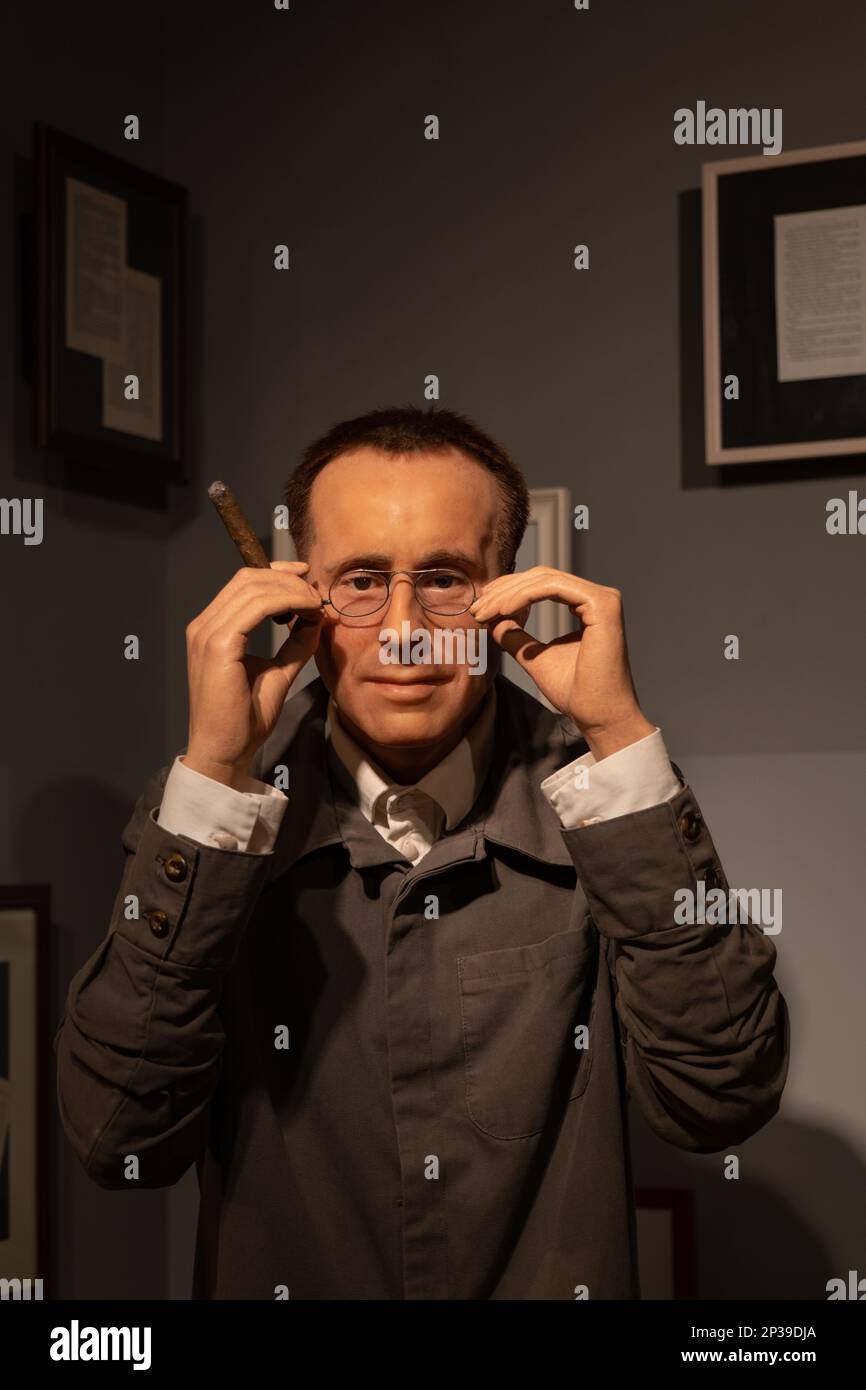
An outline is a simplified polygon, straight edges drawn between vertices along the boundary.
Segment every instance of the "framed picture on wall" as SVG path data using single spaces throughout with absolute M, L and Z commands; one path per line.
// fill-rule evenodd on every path
M 570 488 L 562 487 L 530 489 L 530 519 L 517 556 L 516 569 L 520 572 L 540 565 L 570 572 L 573 519 Z M 551 601 L 546 601 L 532 607 L 524 629 L 545 644 L 573 630 L 574 620 L 567 605 Z M 510 680 L 549 708 L 553 707 L 520 665 L 508 653 L 503 653 L 502 671 Z
M 866 453 L 866 141 L 707 163 L 702 168 L 703 222 L 703 304 L 706 464 L 711 465 L 775 461 Z
M 47 1227 L 49 1063 L 50 1028 L 47 1013 L 47 947 L 50 895 L 47 885 L 0 887 L 0 1278 L 42 1280 L 48 1277 Z
M 530 489 L 530 519 L 517 558 L 516 569 L 523 570 L 540 565 L 571 570 L 571 536 L 573 524 L 570 489 L 563 487 Z M 525 629 L 541 641 L 549 642 L 573 629 L 573 618 L 565 604 L 546 602 L 533 607 Z M 549 707 L 549 703 L 519 665 L 509 654 L 503 652 L 503 672 L 513 681 Z M 295 560 L 297 556 L 289 531 L 283 525 L 275 524 L 272 534 L 271 555 L 274 560 Z M 317 671 L 310 662 L 293 686 L 293 693 L 315 678 Z M 275 627 L 272 636 L 272 652 L 276 652 L 285 637 L 285 629 Z
M 34 260 L 35 352 L 35 443 L 64 454 L 70 461 L 110 469 L 141 470 L 168 483 L 184 479 L 184 340 L 186 189 L 43 124 L 34 125 L 35 235 Z

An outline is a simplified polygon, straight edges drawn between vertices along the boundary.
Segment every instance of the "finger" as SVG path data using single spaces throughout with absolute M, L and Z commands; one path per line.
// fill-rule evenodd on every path
M 598 587 L 580 577 L 548 568 L 537 567 L 531 570 L 512 575 L 499 577 L 484 588 L 474 602 L 483 602 L 515 592 L 535 592 L 540 596 L 547 593 L 550 589 L 569 584 L 582 586 L 588 593 Z
M 264 568 L 245 566 L 235 571 L 231 578 L 218 592 L 207 606 L 191 621 L 190 628 L 209 626 L 213 618 L 225 610 L 238 592 L 245 592 L 273 581 L 272 570 L 286 577 L 291 574 L 302 576 L 303 571 L 309 568 L 308 562 L 296 561 L 275 561 L 271 566 Z
M 306 578 L 305 572 L 309 570 L 309 562 L 298 560 L 290 561 L 271 561 L 269 569 L 288 574 L 294 574 L 299 577 Z M 291 624 L 297 616 L 297 612 L 288 609 L 272 615 L 272 621 L 278 625 Z
M 319 622 L 296 622 L 286 638 L 272 658 L 270 664 L 275 667 L 285 667 L 298 662 L 305 662 L 317 649 L 322 628 L 324 624 L 324 610 L 321 610 Z
M 503 619 L 503 615 L 497 612 L 492 614 L 483 625 L 492 631 L 491 626 L 503 620 L 508 623 L 520 627 L 524 627 L 532 610 L 532 604 L 526 604 L 521 607 L 517 608 Z
M 288 600 L 304 602 L 303 595 L 318 593 L 307 582 L 302 574 L 269 569 L 246 569 L 239 571 L 214 600 L 190 626 L 206 633 L 249 597 L 280 593 L 285 596 L 284 607 L 288 605 Z
M 537 579 L 519 583 L 500 590 L 491 595 L 486 595 L 469 609 L 476 621 L 485 622 L 497 616 L 514 616 L 518 611 L 546 598 L 559 599 L 556 582 L 552 581 L 544 581 Z
M 271 561 L 271 568 L 280 569 L 285 568 L 285 572 L 295 572 L 300 577 L 307 578 L 303 572 L 309 570 L 309 562 L 299 561 Z M 272 616 L 272 621 L 277 625 L 291 624 L 296 619 L 300 622 L 307 622 L 306 618 L 298 616 L 296 611 L 286 610 Z
M 519 571 L 497 576 L 482 585 L 477 594 L 478 599 L 488 597 L 504 590 L 506 591 L 515 585 L 540 577 L 561 573 L 546 566 L 537 566 L 524 571 Z
M 526 631 L 516 622 L 509 618 L 497 623 L 491 630 L 491 634 L 496 644 L 514 658 L 522 667 L 527 668 L 533 658 L 545 650 L 545 645 Z
M 227 619 L 224 627 L 217 629 L 206 641 L 220 642 L 220 633 L 248 636 L 262 622 L 270 617 L 278 622 L 285 621 L 282 616 L 285 612 L 285 597 L 279 596 L 276 601 L 279 606 L 279 613 L 273 611 L 275 604 L 273 600 L 266 602 L 249 601 L 247 605 Z M 321 625 L 322 609 L 320 605 L 314 612 L 308 611 L 304 616 L 304 622 L 294 611 L 291 617 L 291 626 L 289 636 L 295 635 L 298 627 L 315 629 Z M 232 639 L 227 635 L 226 639 L 229 643 Z
M 198 629 L 195 635 L 203 644 L 230 633 L 247 635 L 266 618 L 291 610 L 293 614 L 302 614 L 306 619 L 313 618 L 322 611 L 322 596 L 299 578 L 293 581 L 252 586 L 244 590 L 239 590 L 222 609 Z
M 489 595 L 485 594 L 471 606 L 470 611 L 477 621 L 486 621 L 493 614 L 511 615 L 522 606 L 547 599 L 577 607 L 597 601 L 604 592 L 602 587 L 561 572 L 552 571 L 523 578 L 515 577 L 516 582 Z
M 470 611 L 474 614 L 480 610 L 496 611 L 495 606 L 511 595 L 518 593 L 535 593 L 539 594 L 544 584 L 555 572 L 546 569 L 534 568 L 534 569 L 516 574 L 498 577 L 483 588 L 470 607 Z
M 525 571 L 495 577 L 482 586 L 476 598 L 484 599 L 493 595 L 522 585 L 538 587 L 543 587 L 548 581 L 560 581 L 564 584 L 579 584 L 589 593 L 595 591 L 604 592 L 604 586 L 599 585 L 581 576 L 547 566 L 537 566 Z

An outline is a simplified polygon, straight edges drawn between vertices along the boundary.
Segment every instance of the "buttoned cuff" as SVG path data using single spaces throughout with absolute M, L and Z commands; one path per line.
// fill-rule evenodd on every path
M 158 824 L 171 834 L 183 836 L 200 844 L 229 851 L 268 854 L 272 852 L 288 801 L 283 791 L 248 776 L 242 790 L 229 787 L 186 766 L 178 755 L 168 775 L 158 815 Z
M 598 761 L 590 751 L 542 781 L 541 788 L 565 829 L 574 829 L 649 808 L 669 800 L 680 790 L 680 783 L 672 767 L 660 730 L 656 728 L 652 733 Z M 590 769 L 582 778 L 577 776 L 579 769 Z

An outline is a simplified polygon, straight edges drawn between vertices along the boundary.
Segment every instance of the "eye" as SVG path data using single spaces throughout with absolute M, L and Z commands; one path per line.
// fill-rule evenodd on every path
M 337 586 L 343 594 L 354 595 L 368 593 L 373 589 L 378 589 L 384 586 L 384 576 L 371 571 L 351 571 L 341 575 L 337 581 Z

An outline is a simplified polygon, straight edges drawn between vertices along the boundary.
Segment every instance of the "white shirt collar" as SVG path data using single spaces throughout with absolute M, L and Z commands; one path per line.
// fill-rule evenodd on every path
M 430 797 L 442 808 L 448 831 L 460 823 L 477 799 L 493 753 L 496 700 L 495 686 L 491 685 L 477 717 L 465 735 L 452 751 L 413 786 Z M 409 791 L 410 786 L 395 783 L 348 734 L 340 721 L 338 708 L 332 697 L 328 701 L 325 735 L 356 785 L 361 809 L 367 820 L 373 823 L 381 801 L 395 791 Z

